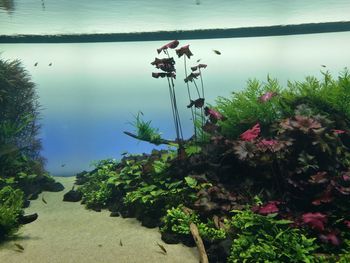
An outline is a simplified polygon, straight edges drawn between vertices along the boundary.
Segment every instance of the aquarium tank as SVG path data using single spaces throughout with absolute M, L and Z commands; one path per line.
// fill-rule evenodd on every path
M 176 1 L 110 0 L 91 1 L 75 0 L 0 0 L 0 262 L 13 263 L 118 262 L 122 263 L 169 262 L 233 263 L 238 262 L 333 262 L 350 263 L 350 71 L 350 2 L 346 0 L 320 1 L 284 0 L 180 0 Z

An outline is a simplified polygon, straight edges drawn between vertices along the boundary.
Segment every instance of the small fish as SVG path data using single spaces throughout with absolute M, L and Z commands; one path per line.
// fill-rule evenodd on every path
M 199 59 L 195 62 L 199 63 L 201 60 L 202 59 Z
M 320 66 L 325 68 L 327 66 L 323 64 Z
M 38 62 L 37 62 L 34 64 L 35 68 L 38 64 Z
M 120 244 L 119 242 L 120 246 L 123 246 L 122 240 L 120 238 Z
M 98 247 L 102 247 L 102 244 L 98 244 Z
M 127 155 L 128 153 L 128 151 L 124 151 L 120 154 L 123 156 Z
M 167 254 L 167 251 L 164 246 L 160 244 L 158 242 L 156 243 L 161 250 L 166 254 Z
M 221 55 L 221 52 L 217 50 L 213 50 L 214 53 L 218 55 Z
M 51 64 L 50 62 L 48 66 L 52 66 L 52 62 Z
M 14 243 L 14 244 L 19 250 L 24 251 L 24 247 L 21 245 L 17 243 Z
M 62 164 L 61 166 L 62 168 L 65 167 L 66 164 Z
M 47 202 L 44 198 L 44 196 L 42 196 L 42 202 L 46 204 L 47 204 Z

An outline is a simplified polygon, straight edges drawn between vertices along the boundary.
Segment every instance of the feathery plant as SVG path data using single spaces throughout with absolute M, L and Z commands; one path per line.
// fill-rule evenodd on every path
M 147 141 L 157 145 L 161 144 L 162 141 L 161 134 L 157 128 L 153 128 L 151 125 L 151 121 L 145 121 L 141 118 L 142 112 L 138 112 L 133 123 L 132 124 L 136 129 L 137 133 L 137 137 L 141 140 Z

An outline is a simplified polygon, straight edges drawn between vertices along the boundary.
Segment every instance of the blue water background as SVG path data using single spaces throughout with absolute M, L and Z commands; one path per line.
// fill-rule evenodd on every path
M 165 42 L 143 42 L 66 44 L 0 44 L 1 57 L 11 59 L 21 59 L 37 86 L 42 106 L 42 125 L 43 155 L 48 159 L 47 168 L 53 175 L 70 175 L 83 169 L 88 169 L 91 161 L 110 157 L 119 158 L 123 150 L 133 153 L 148 152 L 154 147 L 146 142 L 139 142 L 123 134 L 124 130 L 133 131 L 133 127 L 128 123 L 139 110 L 143 112 L 145 120 L 152 120 L 152 124 L 163 132 L 165 138 L 171 139 L 175 138 L 166 80 L 151 78 L 151 72 L 156 70 L 149 64 L 156 56 L 156 49 Z M 248 78 L 256 78 L 265 82 L 267 75 L 278 78 L 285 87 L 288 80 L 302 80 L 308 75 L 322 76 L 320 70 L 328 70 L 335 75 L 349 65 L 350 53 L 348 46 L 350 42 L 350 33 L 346 33 L 336 33 L 272 37 L 181 41 L 180 45 L 189 43 L 194 54 L 189 65 L 194 65 L 197 59 L 209 65 L 203 73 L 207 102 L 214 103 L 217 96 L 229 96 L 231 92 L 243 89 Z M 177 73 L 176 88 L 180 113 L 186 137 L 192 135 L 190 113 L 186 106 L 188 102 L 186 87 L 183 81 L 184 74 L 182 60 L 177 60 Z M 216 55 L 211 49 L 219 49 L 223 55 Z M 321 64 L 327 65 L 326 69 L 322 68 Z M 38 67 L 33 66 L 38 61 Z M 52 62 L 52 67 L 47 65 Z
M 33 34 L 99 33 L 140 32 L 166 30 L 184 30 L 210 28 L 228 28 L 290 24 L 327 22 L 338 21 L 350 21 L 350 0 L 344 0 L 258 0 L 145 0 L 100 0 L 96 1 L 76 0 L 0 0 L 0 35 Z M 13 8 L 5 10 L 6 2 L 13 2 Z

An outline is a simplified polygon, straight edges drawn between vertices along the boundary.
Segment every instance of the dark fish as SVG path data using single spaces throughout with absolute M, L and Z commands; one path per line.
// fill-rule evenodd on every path
M 62 164 L 61 167 L 65 167 L 66 164 Z
M 202 59 L 199 59 L 195 62 L 199 63 L 201 60 Z
M 34 64 L 35 68 L 38 64 L 38 62 L 37 62 Z
M 166 254 L 167 254 L 167 251 L 164 246 L 160 244 L 158 242 L 156 243 L 161 250 Z
M 98 247 L 102 247 L 102 244 L 98 244 Z
M 125 151 L 120 154 L 123 156 L 124 156 L 128 154 L 128 151 Z
M 46 204 L 47 204 L 47 202 L 44 198 L 44 196 L 42 196 L 42 202 Z
M 52 62 L 51 64 L 50 62 L 48 66 L 52 66 Z
M 325 67 L 327 66 L 322 64 L 321 67 Z
M 221 55 L 221 52 L 217 50 L 213 50 L 214 53 L 218 55 Z
M 122 240 L 120 238 L 120 244 L 119 242 L 120 246 L 123 246 Z
M 23 251 L 24 249 L 25 248 L 21 245 L 17 243 L 14 243 L 14 244 L 19 250 Z

